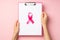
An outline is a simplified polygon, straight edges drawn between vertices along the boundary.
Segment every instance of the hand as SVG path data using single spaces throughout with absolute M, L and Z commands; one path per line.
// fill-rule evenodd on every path
M 17 40 L 18 39 L 19 27 L 19 22 L 17 20 L 16 23 L 14 25 L 14 30 L 12 40 Z
M 42 25 L 45 26 L 47 25 L 47 14 L 44 12 L 43 12 L 41 17 L 42 21 Z
M 42 21 L 43 31 L 44 29 L 44 36 L 45 40 L 51 40 L 48 30 L 46 24 L 47 26 L 47 15 L 44 11 L 41 17 Z
M 19 30 L 19 22 L 17 20 L 16 23 L 14 25 L 14 33 L 15 35 L 18 34 Z

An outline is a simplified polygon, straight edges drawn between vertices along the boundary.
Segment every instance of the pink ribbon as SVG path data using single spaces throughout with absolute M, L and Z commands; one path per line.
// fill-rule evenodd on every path
M 32 22 L 33 25 L 34 21 L 32 19 L 33 15 L 30 11 L 28 14 L 28 19 L 27 24 L 29 24 L 29 22 Z

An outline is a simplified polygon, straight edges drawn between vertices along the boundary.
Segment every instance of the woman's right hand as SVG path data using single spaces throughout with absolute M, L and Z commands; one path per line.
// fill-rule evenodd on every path
M 46 12 L 43 12 L 41 17 L 42 21 L 43 30 L 44 32 L 44 36 L 45 40 L 51 40 L 47 27 L 47 16 Z
M 44 26 L 48 25 L 47 24 L 47 14 L 44 12 L 43 11 L 41 18 L 43 27 Z

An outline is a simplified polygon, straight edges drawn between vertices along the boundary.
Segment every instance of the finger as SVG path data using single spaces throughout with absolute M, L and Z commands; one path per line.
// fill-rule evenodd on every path
M 44 14 L 44 19 L 48 18 L 47 17 L 47 16 L 46 12 L 42 13 Z
M 43 18 L 44 17 L 44 13 L 42 13 L 41 17 Z
M 16 22 L 16 27 L 18 24 L 18 19 Z
M 47 17 L 47 13 L 46 12 L 44 13 L 45 17 Z
M 19 21 L 18 20 L 17 25 L 18 30 L 20 25 Z
M 43 12 L 41 15 L 41 20 L 43 20 Z
M 17 21 L 16 26 L 19 27 L 19 23 L 20 25 L 19 21 Z
M 43 19 L 46 15 L 46 12 L 43 12 L 42 16 L 43 14 Z
M 19 20 L 17 20 L 14 25 L 14 28 L 16 28 L 18 21 Z

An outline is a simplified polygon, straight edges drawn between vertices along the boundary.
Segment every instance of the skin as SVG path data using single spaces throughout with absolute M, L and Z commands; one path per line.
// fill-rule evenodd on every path
M 44 31 L 44 39 L 47 40 L 51 40 L 47 27 L 47 18 L 48 20 L 47 15 L 45 12 L 43 12 L 41 17 L 43 29 Z
M 47 40 L 51 40 L 48 32 L 47 25 L 47 15 L 44 11 L 41 16 L 42 24 L 44 32 L 44 39 Z M 14 30 L 12 40 L 18 40 L 18 36 L 19 28 L 19 22 L 17 21 L 14 26 Z
M 18 36 L 19 28 L 19 24 L 18 19 L 14 25 L 14 30 L 12 38 L 12 40 L 18 40 Z

